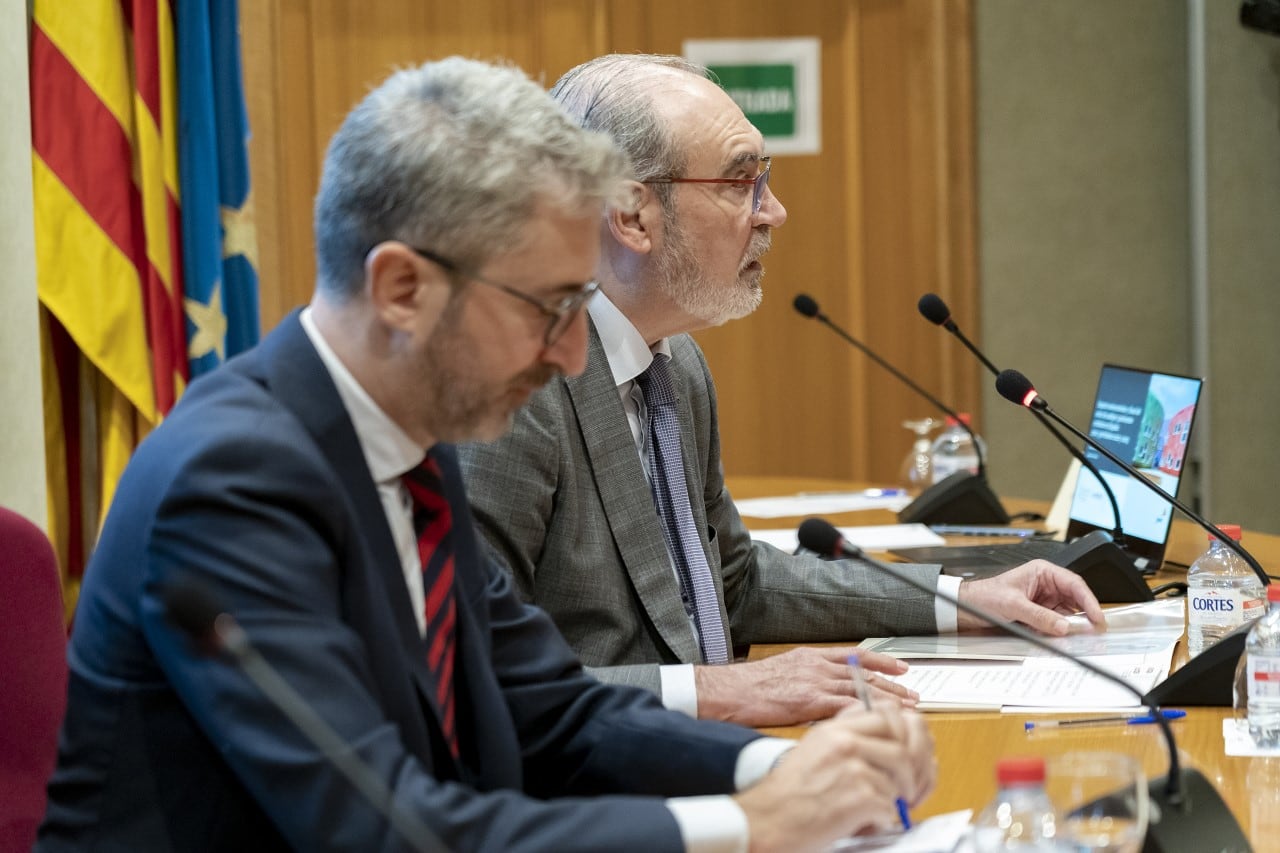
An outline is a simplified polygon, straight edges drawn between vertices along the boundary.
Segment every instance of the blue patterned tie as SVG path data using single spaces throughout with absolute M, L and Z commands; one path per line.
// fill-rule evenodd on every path
M 727 663 L 728 653 L 715 586 L 692 512 L 682 457 L 680 432 L 674 385 L 665 355 L 657 354 L 647 370 L 636 379 L 645 397 L 648 419 L 646 445 L 653 495 L 663 527 L 667 546 L 675 564 L 683 598 L 696 626 L 704 659 L 708 663 Z

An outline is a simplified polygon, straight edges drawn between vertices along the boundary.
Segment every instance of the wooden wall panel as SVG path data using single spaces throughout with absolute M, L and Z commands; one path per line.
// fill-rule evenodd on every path
M 934 291 L 946 299 L 964 330 L 976 337 L 976 285 L 973 260 L 973 174 L 970 78 L 966 59 L 969 45 L 968 11 L 964 4 L 869 0 L 861 4 L 861 24 L 857 50 L 861 73 L 862 174 L 865 258 L 850 322 L 872 348 L 957 410 L 973 412 L 980 430 L 978 368 L 947 334 L 922 320 L 915 307 L 920 295 Z M 900 423 L 907 418 L 935 414 L 926 403 L 880 369 L 867 364 L 867 390 L 871 414 L 867 427 L 874 437 L 868 457 L 860 461 L 875 478 L 891 478 L 911 441 Z
M 861 180 L 854 155 L 858 139 L 840 132 L 852 111 L 846 94 L 857 93 L 841 81 L 842 72 L 861 73 L 841 65 L 844 57 L 854 55 L 852 39 L 856 29 L 856 9 L 844 0 L 819 0 L 802 4 L 746 3 L 729 15 L 719 3 L 693 5 L 676 0 L 654 0 L 645 4 L 620 4 L 611 28 L 611 44 L 616 50 L 680 53 L 685 38 L 742 38 L 818 36 L 822 39 L 822 152 L 819 156 L 775 156 L 771 188 L 788 210 L 788 222 L 774 233 L 773 247 L 765 259 L 764 304 L 753 316 L 697 334 L 717 376 L 725 464 L 730 473 L 854 473 L 856 458 L 867 456 L 869 433 L 852 425 L 865 423 L 865 400 L 857 362 L 834 336 L 794 312 L 790 303 L 797 292 L 810 292 L 834 318 L 845 315 L 857 288 L 851 260 L 859 257 L 861 245 L 850 224 L 860 212 L 847 188 Z
M 290 309 L 309 300 L 314 280 L 314 262 L 310 207 L 317 185 L 320 158 L 314 143 L 317 133 L 312 69 L 313 63 L 312 16 L 308 0 L 241 3 L 245 87 L 251 130 L 250 153 L 258 231 L 261 317 L 264 331 L 274 326 Z
M 608 51 L 680 53 L 684 38 L 818 36 L 822 39 L 823 147 L 820 155 L 777 157 L 772 186 L 790 214 L 766 260 L 765 305 L 751 317 L 699 334 L 719 385 L 726 469 L 733 474 L 800 474 L 892 479 L 910 440 L 899 421 L 928 411 L 866 359 L 790 308 L 797 292 L 810 292 L 832 318 L 959 408 L 977 409 L 977 372 L 943 333 L 920 319 L 913 306 L 921 293 L 935 289 L 950 301 L 960 321 L 973 332 L 973 184 L 969 0 L 822 0 L 785 4 L 756 0 L 692 4 L 681 0 L 474 0 L 467 4 L 397 0 L 358 5 L 340 0 L 277 0 L 244 4 L 244 35 L 260 232 L 264 325 L 273 325 L 290 306 L 307 301 L 313 283 L 310 210 L 325 144 L 348 108 L 393 68 L 453 53 L 511 60 L 549 84 L 577 62 Z

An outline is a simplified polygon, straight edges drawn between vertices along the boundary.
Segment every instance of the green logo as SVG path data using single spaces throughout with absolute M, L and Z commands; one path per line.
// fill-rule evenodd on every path
M 789 137 L 795 135 L 797 126 L 796 117 L 797 96 L 794 64 L 771 65 L 714 65 L 709 67 L 717 76 L 722 87 L 743 111 L 747 118 L 767 137 Z

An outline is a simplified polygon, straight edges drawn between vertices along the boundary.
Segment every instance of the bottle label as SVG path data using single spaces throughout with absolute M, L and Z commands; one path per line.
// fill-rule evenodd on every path
M 1187 609 L 1189 625 L 1196 627 L 1204 625 L 1225 626 L 1238 626 L 1262 614 L 1265 602 L 1254 593 L 1247 590 L 1193 589 L 1188 591 Z
M 1251 654 L 1247 658 L 1248 682 L 1248 693 L 1251 706 L 1254 700 L 1280 700 L 1280 656 Z

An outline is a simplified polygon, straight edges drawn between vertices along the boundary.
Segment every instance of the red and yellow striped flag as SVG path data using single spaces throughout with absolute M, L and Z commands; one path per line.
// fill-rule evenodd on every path
M 187 374 L 182 306 L 173 20 L 170 0 L 35 0 L 32 10 L 31 97 L 38 290 L 44 324 L 42 333 L 51 533 L 65 573 L 68 608 L 73 608 L 83 567 L 119 477 L 136 444 L 168 412 L 184 388 Z

